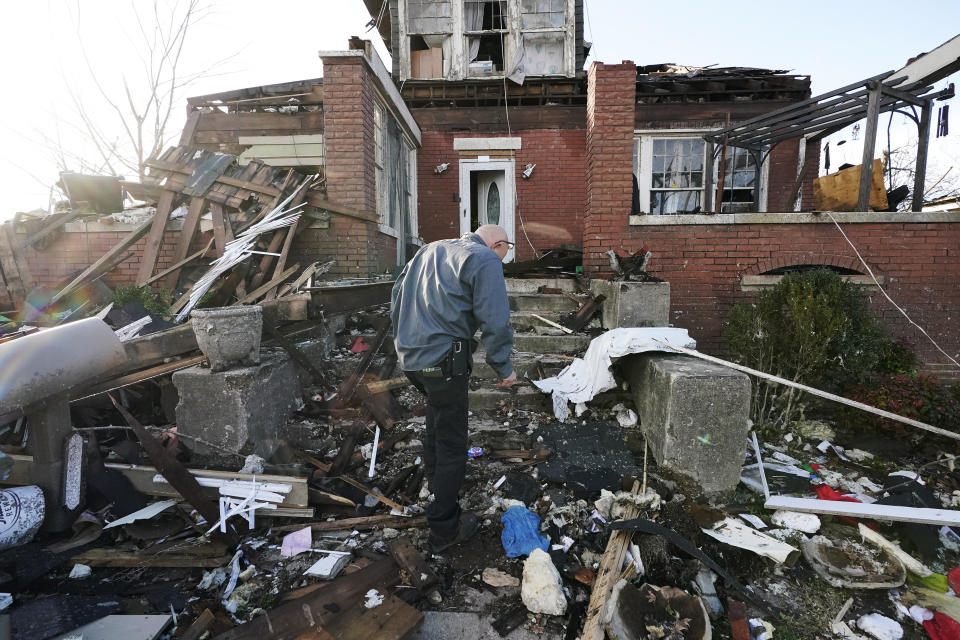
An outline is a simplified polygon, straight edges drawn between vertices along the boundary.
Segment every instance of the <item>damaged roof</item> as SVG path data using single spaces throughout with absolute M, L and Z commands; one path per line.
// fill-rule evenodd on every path
M 810 96 L 810 75 L 792 75 L 789 71 L 748 67 L 704 67 L 666 63 L 657 64 L 637 66 L 637 102 L 646 104 L 668 102 L 719 102 L 753 100 L 800 100 Z

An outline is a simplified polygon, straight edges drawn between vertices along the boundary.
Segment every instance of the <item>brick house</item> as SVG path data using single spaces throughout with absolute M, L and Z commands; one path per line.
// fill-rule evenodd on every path
M 700 69 L 666 65 L 606 64 L 595 60 L 583 71 L 590 45 L 584 42 L 582 0 L 364 0 L 393 58 L 393 76 L 423 135 L 418 170 L 419 224 L 424 242 L 454 236 L 487 222 L 499 222 L 516 241 L 515 260 L 530 260 L 544 250 L 567 244 L 582 247 L 585 272 L 601 277 L 609 275 L 608 248 L 625 255 L 647 246 L 655 253 L 648 270 L 672 284 L 671 323 L 689 329 L 705 352 L 722 353 L 722 333 L 728 310 L 792 268 L 824 264 L 872 286 L 856 253 L 829 217 L 813 214 L 813 183 L 820 160 L 820 141 L 794 137 L 756 154 L 708 142 L 703 136 L 810 98 L 809 77 L 762 69 Z M 960 273 L 960 217 L 955 213 L 853 213 L 832 214 L 890 294 L 953 355 L 960 351 L 960 340 L 951 327 L 960 308 L 960 291 L 951 283 Z M 944 359 L 873 286 L 869 294 L 879 317 L 894 335 L 908 343 L 934 371 Z

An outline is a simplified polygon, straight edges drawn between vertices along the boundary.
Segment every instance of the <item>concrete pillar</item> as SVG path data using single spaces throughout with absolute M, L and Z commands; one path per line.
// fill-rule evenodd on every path
M 709 363 L 687 356 L 657 353 L 629 356 L 621 361 L 630 385 L 642 429 L 657 463 L 680 479 L 689 481 L 695 490 L 711 496 L 730 494 L 737 485 L 747 446 L 750 403 L 750 382 L 747 375 L 722 366 Z

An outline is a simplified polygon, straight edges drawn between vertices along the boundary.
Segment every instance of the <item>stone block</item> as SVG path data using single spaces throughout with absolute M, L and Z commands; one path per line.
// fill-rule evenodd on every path
M 750 382 L 748 376 L 729 368 L 699 360 L 690 356 L 657 353 L 628 356 L 620 362 L 630 385 L 642 429 L 657 463 L 674 474 L 693 482 L 706 495 L 721 495 L 732 491 L 737 485 L 747 446 L 750 403 Z
M 590 289 L 594 295 L 604 295 L 606 299 L 603 304 L 602 313 L 603 328 L 610 329 L 624 327 L 669 327 L 670 293 L 670 283 L 618 281 L 591 280 Z
M 253 445 L 254 452 L 266 458 L 273 454 L 282 428 L 301 401 L 302 386 L 310 378 L 281 350 L 262 351 L 260 364 L 218 372 L 197 366 L 175 372 L 172 377 L 179 399 L 176 409 L 177 426 L 180 433 L 213 443 L 217 449 L 189 441 L 199 453 L 219 454 L 225 451 L 238 452 L 249 442 Z M 308 358 L 317 360 L 323 349 L 323 342 L 311 342 L 298 345 Z

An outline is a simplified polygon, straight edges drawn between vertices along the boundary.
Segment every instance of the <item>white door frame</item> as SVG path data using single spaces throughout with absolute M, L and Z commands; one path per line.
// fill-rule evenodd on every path
M 471 185 L 470 173 L 474 171 L 504 171 L 503 208 L 502 206 L 501 224 L 511 242 L 515 242 L 515 164 L 514 160 L 481 161 L 472 159 L 466 160 L 462 158 L 459 162 L 460 188 L 459 194 L 460 206 L 460 235 L 473 231 L 470 227 Z M 514 250 L 510 249 L 504 261 L 509 263 L 514 257 Z

